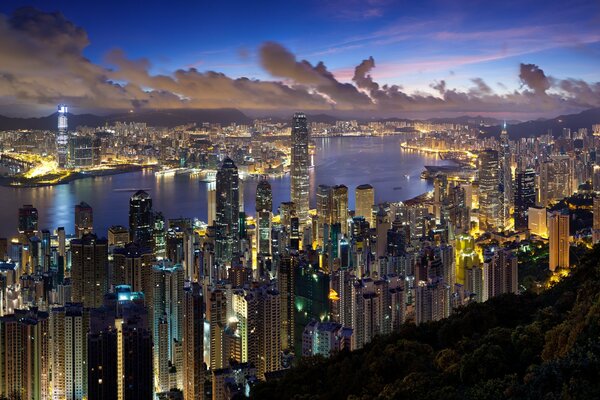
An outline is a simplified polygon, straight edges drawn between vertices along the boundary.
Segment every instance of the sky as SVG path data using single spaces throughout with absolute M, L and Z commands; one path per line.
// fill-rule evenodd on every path
M 522 119 L 552 116 L 600 106 L 600 1 L 445 1 L 338 0 L 328 1 L 210 1 L 106 0 L 99 2 L 47 0 L 26 2 L 10 1 L 0 3 L 0 115 L 32 116 L 50 114 L 61 101 L 70 105 L 72 111 L 104 113 L 149 108 L 211 108 L 234 107 L 259 116 L 298 110 L 344 115 L 409 117 L 475 114 Z

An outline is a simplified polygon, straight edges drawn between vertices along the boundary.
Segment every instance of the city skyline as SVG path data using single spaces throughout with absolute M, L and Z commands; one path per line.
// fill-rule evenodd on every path
M 6 62 L 0 68 L 4 76 L 0 91 L 0 103 L 4 114 L 28 116 L 49 114 L 57 103 L 68 103 L 74 113 L 122 111 L 156 108 L 239 108 L 258 115 L 295 111 L 327 111 L 339 115 L 422 117 L 472 113 L 522 119 L 553 116 L 600 105 L 599 77 L 593 66 L 598 60 L 600 36 L 595 28 L 600 9 L 595 2 L 549 2 L 545 4 L 508 2 L 455 7 L 446 2 L 408 6 L 386 1 L 316 3 L 311 1 L 282 5 L 264 3 L 246 11 L 243 5 L 211 5 L 205 10 L 174 4 L 155 2 L 142 6 L 106 4 L 96 7 L 68 2 L 48 4 L 27 3 L 41 8 L 19 8 L 19 2 L 0 6 L 0 28 L 5 39 L 0 48 Z M 198 24 L 194 19 L 208 13 L 215 16 Z M 243 18 L 250 11 L 254 19 Z M 102 23 L 110 17 L 112 25 Z

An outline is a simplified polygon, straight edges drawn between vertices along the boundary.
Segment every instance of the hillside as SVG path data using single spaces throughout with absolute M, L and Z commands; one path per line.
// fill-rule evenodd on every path
M 598 340 L 600 333 L 600 245 L 593 250 L 589 252 L 570 276 L 539 295 L 504 295 L 481 304 L 472 304 L 445 320 L 419 326 L 405 325 L 399 333 L 377 339 L 362 350 L 342 353 L 331 359 L 311 358 L 303 361 L 277 381 L 262 383 L 253 388 L 252 399 L 429 399 L 433 400 L 448 399 L 585 399 L 600 398 L 600 344 Z

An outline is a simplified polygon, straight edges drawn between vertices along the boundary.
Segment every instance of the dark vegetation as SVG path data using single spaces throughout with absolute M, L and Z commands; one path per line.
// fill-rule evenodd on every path
M 521 295 L 504 295 L 480 304 L 471 304 L 445 320 L 419 326 L 405 325 L 398 334 L 378 338 L 362 350 L 342 353 L 328 360 L 316 357 L 303 360 L 280 380 L 258 384 L 252 391 L 252 399 L 432 399 L 595 399 L 600 398 L 600 268 L 600 247 L 598 246 L 583 256 L 570 276 L 538 295 L 531 291 Z

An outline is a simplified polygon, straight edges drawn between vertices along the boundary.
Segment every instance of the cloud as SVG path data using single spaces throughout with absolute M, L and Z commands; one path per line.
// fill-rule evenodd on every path
M 373 74 L 377 64 L 373 57 L 364 59 L 348 73 L 348 82 L 341 82 L 322 61 L 315 63 L 297 58 L 292 51 L 275 42 L 267 42 L 260 46 L 258 56 L 259 64 L 274 80 L 258 80 L 245 77 L 233 78 L 216 71 L 200 71 L 192 66 L 165 74 L 153 74 L 150 59 L 131 59 L 124 51 L 116 49 L 107 53 L 105 61 L 110 68 L 91 62 L 83 54 L 90 41 L 86 32 L 58 13 L 46 13 L 33 8 L 21 8 L 9 16 L 0 14 L 0 103 L 3 110 L 33 109 L 65 102 L 76 108 L 92 111 L 125 110 L 135 108 L 211 108 L 232 107 L 249 110 L 276 111 L 299 110 L 382 116 L 430 115 L 440 113 L 506 113 L 532 116 L 562 113 L 600 106 L 600 84 L 576 79 L 559 80 L 548 75 L 536 64 L 520 64 L 517 74 L 523 85 L 519 90 L 498 94 L 480 78 L 471 78 L 472 86 L 464 90 L 452 89 L 448 81 L 440 80 L 430 84 L 431 93 L 408 93 L 399 85 L 383 85 L 375 81 Z M 394 66 L 402 72 L 403 64 Z M 384 69 L 393 69 L 388 64 Z

